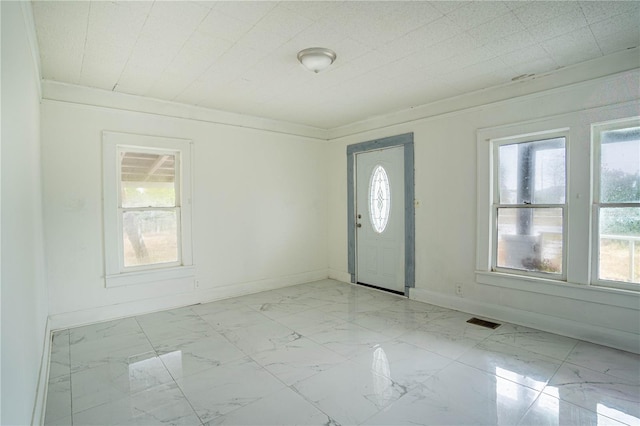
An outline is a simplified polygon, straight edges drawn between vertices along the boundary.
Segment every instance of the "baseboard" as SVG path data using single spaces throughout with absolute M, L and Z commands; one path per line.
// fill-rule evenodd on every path
M 332 269 L 329 269 L 328 274 L 328 278 L 332 279 L 346 283 L 350 283 L 351 281 L 351 276 L 349 273 Z
M 491 319 L 507 322 L 586 341 L 640 354 L 640 336 L 637 334 L 579 322 L 529 311 L 524 311 L 507 307 L 429 291 L 415 288 L 410 290 L 410 298 L 419 301 L 461 311 Z
M 45 418 L 46 399 L 47 395 L 51 347 L 51 322 L 49 318 L 47 318 L 44 336 L 44 342 L 42 351 L 41 360 L 35 398 L 33 411 L 32 414 L 31 425 L 43 425 Z
M 322 269 L 303 273 L 248 282 L 238 283 L 212 288 L 198 289 L 192 292 L 135 301 L 114 305 L 98 307 L 79 311 L 51 315 L 51 330 L 58 330 L 134 316 L 201 303 L 205 303 L 294 285 L 326 279 L 328 275 L 327 269 Z
M 267 279 L 239 284 L 235 284 L 208 290 L 202 294 L 199 303 L 205 303 L 265 291 L 326 279 L 328 278 L 328 271 L 325 269 L 310 272 L 271 279 Z

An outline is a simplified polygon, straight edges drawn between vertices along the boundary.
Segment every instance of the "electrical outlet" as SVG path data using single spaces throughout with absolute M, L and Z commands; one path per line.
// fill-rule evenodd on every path
M 200 283 L 199 280 L 195 280 L 195 287 L 198 288 L 200 287 Z
M 458 297 L 463 297 L 463 285 L 460 283 L 456 283 L 455 289 L 456 295 L 460 296 Z

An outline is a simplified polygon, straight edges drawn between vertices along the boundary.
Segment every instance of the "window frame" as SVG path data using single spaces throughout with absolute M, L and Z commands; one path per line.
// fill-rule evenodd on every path
M 192 199 L 192 142 L 188 140 L 107 131 L 103 131 L 103 199 L 105 287 L 113 287 L 146 283 L 170 279 L 193 278 L 196 270 L 193 265 L 191 209 Z M 176 201 L 174 207 L 141 207 L 123 208 L 121 197 L 121 165 L 120 156 L 121 152 L 133 152 L 175 155 L 175 181 Z M 146 210 L 176 210 L 178 247 L 178 261 L 124 267 L 124 258 L 123 211 L 143 211 Z
M 606 203 L 601 203 L 601 136 L 603 132 L 630 127 L 635 127 L 640 126 L 640 116 L 636 116 L 593 123 L 590 125 L 592 154 L 592 206 L 591 210 L 592 220 L 592 226 L 591 235 L 592 237 L 591 284 L 595 286 L 640 292 L 640 283 L 600 279 L 600 210 L 603 206 L 606 208 L 625 207 L 640 208 L 640 202 Z
M 592 159 L 591 124 L 619 120 L 623 117 L 640 117 L 638 101 L 627 101 L 619 103 L 574 110 L 570 112 L 523 121 L 514 121 L 490 127 L 476 129 L 476 267 L 475 276 L 477 284 L 493 286 L 520 291 L 614 305 L 629 308 L 636 307 L 640 291 L 630 291 L 625 289 L 595 285 L 592 281 L 592 253 L 591 246 L 593 242 L 592 203 Z M 490 215 L 493 192 L 491 177 L 493 167 L 490 140 L 562 129 L 568 128 L 571 143 L 568 147 L 567 193 L 569 208 L 567 219 L 566 265 L 567 275 L 566 282 L 537 277 L 502 273 L 491 270 L 491 251 L 492 243 Z
M 535 277 L 555 281 L 567 281 L 567 249 L 569 204 L 568 187 L 570 139 L 569 128 L 556 129 L 490 139 L 491 155 L 491 171 L 490 175 L 491 187 L 491 211 L 490 215 L 491 227 L 491 247 L 490 256 L 491 260 L 490 271 L 518 276 Z M 565 195 L 563 204 L 538 204 L 534 203 L 524 204 L 500 204 L 499 159 L 499 150 L 501 146 L 527 143 L 542 142 L 546 140 L 564 138 L 565 162 Z M 560 208 L 562 212 L 562 272 L 558 274 L 497 266 L 498 252 L 498 211 L 502 208 L 512 208 L 516 209 L 527 208 Z

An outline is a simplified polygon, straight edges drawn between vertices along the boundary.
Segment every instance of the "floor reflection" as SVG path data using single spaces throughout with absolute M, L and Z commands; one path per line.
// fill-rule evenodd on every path
M 603 404 L 598 403 L 596 407 L 596 411 L 598 415 L 598 425 L 605 424 L 610 424 L 609 418 L 614 418 L 627 424 L 632 425 L 640 425 L 640 418 L 633 416 L 629 414 L 607 406 Z
M 383 348 L 377 345 L 373 353 L 371 370 L 373 371 L 372 378 L 374 390 L 377 400 L 379 406 L 384 406 L 393 398 L 394 392 L 392 385 L 390 366 L 387 356 Z

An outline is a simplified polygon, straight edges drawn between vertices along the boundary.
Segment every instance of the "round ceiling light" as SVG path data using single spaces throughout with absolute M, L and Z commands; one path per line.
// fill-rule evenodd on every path
M 299 52 L 297 56 L 299 62 L 309 70 L 315 73 L 322 71 L 331 65 L 337 57 L 335 52 L 326 48 L 313 47 L 305 49 Z

